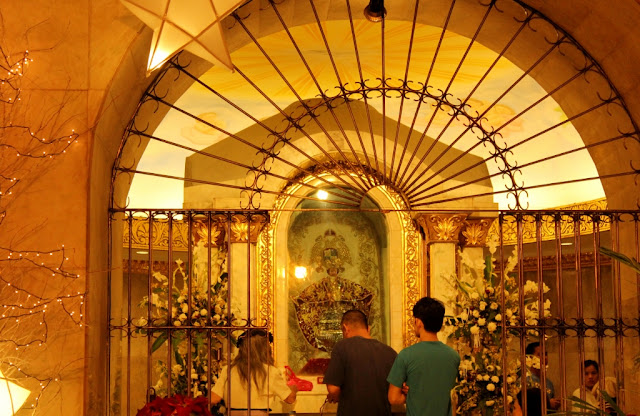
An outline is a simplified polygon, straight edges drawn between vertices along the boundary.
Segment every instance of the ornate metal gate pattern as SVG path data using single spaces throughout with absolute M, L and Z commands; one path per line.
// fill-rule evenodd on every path
M 268 79 L 251 79 L 251 68 L 235 67 L 234 81 L 272 108 L 280 124 L 255 118 L 252 110 L 235 97 L 225 95 L 224 88 L 202 80 L 186 56 L 178 56 L 161 71 L 141 101 L 138 113 L 127 130 L 113 176 L 114 187 L 125 186 L 135 174 L 236 191 L 243 208 L 268 208 L 289 183 L 298 183 L 312 192 L 327 186 L 335 187 L 342 206 L 356 207 L 365 192 L 383 183 L 405 197 L 411 209 L 440 209 L 451 203 L 508 194 L 511 209 L 528 208 L 523 197 L 531 190 L 637 174 L 630 161 L 621 161 L 619 170 L 602 175 L 575 177 L 541 183 L 525 183 L 521 173 L 532 167 L 568 164 L 574 155 L 606 148 L 612 151 L 639 139 L 637 124 L 629 115 L 623 100 L 598 64 L 571 36 L 522 2 L 506 0 L 483 2 L 452 0 L 442 20 L 429 20 L 442 28 L 431 62 L 413 62 L 412 50 L 419 44 L 412 36 L 423 23 L 426 4 L 416 1 L 407 29 L 411 32 L 403 79 L 391 79 L 387 74 L 385 19 L 380 25 L 381 62 L 363 62 L 356 32 L 356 9 L 347 1 L 345 15 L 331 18 L 349 21 L 353 56 L 359 65 L 346 75 L 338 63 L 314 1 L 301 5 L 312 18 L 309 24 L 322 43 L 312 52 L 291 32 L 297 23 L 281 13 L 288 3 L 269 2 L 265 9 L 251 1 L 226 20 L 235 44 L 249 44 L 256 52 L 256 61 L 274 74 Z M 201 155 L 223 171 L 229 166 L 246 170 L 244 186 L 210 174 L 202 176 L 167 174 L 160 169 L 143 171 L 135 168 L 142 151 L 150 141 Z M 225 156 L 180 142 L 174 137 L 157 137 L 148 123 L 149 113 L 174 111 L 223 135 L 256 156 Z M 211 99 L 259 127 L 263 137 L 249 139 L 201 117 L 174 101 L 178 88 L 172 85 L 187 81 L 210 93 Z M 269 14 L 283 34 L 282 48 L 290 48 L 307 80 L 316 89 L 311 96 L 301 96 L 293 80 L 262 44 L 258 29 L 261 16 Z M 497 53 L 475 85 L 469 86 L 463 96 L 454 96 L 452 90 L 461 91 L 459 77 L 474 46 L 487 39 L 493 19 L 514 32 L 495 39 L 503 44 L 491 46 Z M 566 125 L 596 124 L 607 118 L 609 127 L 598 128 L 597 137 L 582 136 L 585 143 L 560 151 L 551 148 L 537 158 L 518 163 L 516 154 L 524 145 L 546 146 L 545 137 Z M 521 64 L 522 75 L 513 82 L 505 82 L 501 95 L 477 109 L 472 106 L 497 64 L 523 46 L 519 42 L 529 42 L 528 65 Z M 548 101 L 569 94 L 582 94 L 580 108 L 576 108 L 564 119 L 518 138 L 503 135 L 511 126 L 536 117 L 535 112 Z M 511 117 L 500 121 L 490 113 L 509 97 L 513 97 L 528 76 L 543 73 L 556 73 L 564 80 L 546 86 L 546 95 L 530 98 L 531 102 Z M 444 53 L 441 47 L 452 29 L 470 32 L 469 41 L 453 68 L 449 81 L 441 85 L 433 83 Z M 325 85 L 308 62 L 310 53 L 323 55 L 338 84 Z M 279 82 L 294 100 L 286 109 L 271 98 L 270 82 Z M 459 18 L 471 8 L 477 21 L 477 28 L 460 28 Z M 401 120 L 411 110 L 409 131 L 387 121 L 388 117 Z M 417 65 L 424 69 L 424 79 L 409 79 L 410 67 Z M 365 79 L 362 68 L 379 67 L 377 79 Z M 434 127 L 434 119 L 446 116 L 448 120 L 441 129 Z M 504 179 L 505 188 L 485 185 L 499 178 Z M 428 120 L 421 132 L 413 129 L 421 120 Z M 374 104 L 382 114 L 382 120 L 373 116 Z M 315 183 L 303 183 L 300 178 L 314 176 Z M 468 159 L 475 154 L 484 154 L 478 159 Z M 355 85 L 344 80 L 356 77 Z M 391 113 L 391 103 L 400 113 Z

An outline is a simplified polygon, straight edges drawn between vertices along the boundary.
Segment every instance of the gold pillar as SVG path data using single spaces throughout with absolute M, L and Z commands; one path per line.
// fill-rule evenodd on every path
M 229 250 L 231 261 L 230 275 L 233 280 L 231 286 L 232 312 L 236 318 L 247 319 L 249 315 L 254 323 L 262 324 L 256 321 L 257 315 L 257 276 L 256 243 L 260 232 L 266 223 L 266 217 L 261 215 L 252 215 L 250 224 L 245 214 L 236 214 L 231 217 L 230 232 L 230 245 Z
M 429 272 L 428 293 L 433 297 L 443 301 L 450 295 L 451 289 L 448 279 L 456 273 L 456 247 L 460 240 L 460 231 L 465 224 L 466 214 L 430 214 L 421 214 L 417 219 L 418 224 L 422 227 L 425 233 L 429 258 Z

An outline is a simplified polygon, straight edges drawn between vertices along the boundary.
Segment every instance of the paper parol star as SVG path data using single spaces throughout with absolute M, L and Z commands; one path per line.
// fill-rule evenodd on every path
M 0 416 L 13 416 L 24 403 L 30 394 L 30 391 L 9 381 L 0 371 Z
M 121 0 L 124 5 L 154 31 L 147 67 L 148 74 L 159 67 L 181 50 L 185 49 L 206 60 L 215 64 L 221 64 L 232 70 L 232 64 L 229 52 L 227 48 L 220 21 L 247 0 Z

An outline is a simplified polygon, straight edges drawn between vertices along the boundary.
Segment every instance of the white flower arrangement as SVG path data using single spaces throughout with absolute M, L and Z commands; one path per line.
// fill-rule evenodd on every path
M 173 281 L 169 297 L 169 279 L 160 272 L 153 273 L 154 281 L 152 287 L 150 323 L 145 316 L 134 321 L 138 332 L 145 334 L 151 331 L 155 339 L 151 349 L 153 353 L 168 343 L 168 331 L 153 329 L 158 326 L 189 327 L 206 327 L 206 330 L 190 330 L 190 347 L 186 330 L 171 331 L 172 364 L 170 371 L 165 360 L 158 360 L 155 367 L 157 383 L 153 386 L 158 395 L 168 395 L 166 382 L 170 375 L 171 380 L 170 385 L 172 394 L 185 394 L 197 397 L 207 394 L 207 382 L 210 374 L 213 382 L 217 377 L 218 363 L 214 357 L 212 372 L 208 371 L 209 355 L 221 348 L 226 339 L 227 331 L 214 327 L 227 325 L 228 275 L 226 269 L 226 250 L 220 247 L 211 247 L 210 275 L 207 270 L 209 251 L 202 239 L 193 246 L 191 284 L 189 285 L 189 273 L 181 259 L 175 261 L 176 267 L 172 275 Z M 191 348 L 191 363 L 190 380 L 187 379 L 187 367 L 189 348 Z M 144 296 L 138 306 L 148 308 L 149 304 L 148 296 Z M 235 335 L 231 339 L 235 343 Z
M 508 368 L 502 369 L 504 356 L 516 350 L 515 346 L 519 333 L 516 327 L 521 325 L 521 319 L 526 325 L 537 326 L 539 317 L 538 302 L 539 288 L 536 282 L 527 281 L 522 289 L 524 309 L 520 312 L 520 292 L 513 272 L 517 264 L 517 253 L 514 251 L 507 261 L 502 277 L 495 273 L 493 265 L 495 260 L 492 256 L 497 245 L 489 243 L 490 253 L 482 262 L 472 258 L 465 252 L 460 253 L 461 263 L 459 276 L 453 276 L 450 280 L 457 294 L 447 301 L 457 315 L 447 320 L 445 329 L 461 356 L 461 363 L 459 371 L 459 382 L 454 390 L 458 397 L 457 414 L 467 414 L 475 412 L 485 415 L 501 414 L 506 401 L 508 410 L 513 411 L 515 397 L 520 390 L 519 375 L 519 360 L 505 360 Z M 550 302 L 547 298 L 543 305 L 543 316 L 550 316 Z M 527 333 L 538 335 L 536 329 L 528 329 Z M 543 283 L 542 292 L 547 293 L 550 289 Z M 505 340 L 506 350 L 503 351 L 503 336 Z

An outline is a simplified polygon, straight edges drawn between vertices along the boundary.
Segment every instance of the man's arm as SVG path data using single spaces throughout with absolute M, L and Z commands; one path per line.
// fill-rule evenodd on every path
M 327 391 L 328 389 L 327 400 L 331 403 L 335 403 L 339 401 L 340 394 L 341 390 L 339 386 L 334 385 L 330 384 L 327 384 Z
M 406 401 L 406 396 L 403 392 L 401 387 L 398 387 L 392 384 L 389 384 L 388 397 L 390 404 L 395 405 L 400 405 L 405 403 Z

